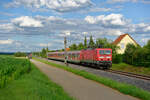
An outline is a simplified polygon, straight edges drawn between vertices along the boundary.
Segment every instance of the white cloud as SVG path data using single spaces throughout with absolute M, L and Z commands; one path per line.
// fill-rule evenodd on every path
M 138 2 L 138 0 L 107 0 L 108 3 L 118 3 L 131 2 Z
M 85 10 L 86 9 L 81 10 L 80 13 L 84 13 L 95 12 L 110 12 L 115 10 L 113 8 L 109 8 L 97 7 L 93 6 L 89 8 Z
M 7 40 L 0 40 L 0 44 L 4 44 L 2 45 L 7 44 L 11 44 L 15 41 L 10 39 L 9 39 Z
M 85 17 L 85 21 L 86 21 L 91 24 L 95 24 L 100 23 L 106 26 L 113 25 L 117 25 L 121 26 L 126 24 L 125 19 L 124 21 L 123 15 L 119 14 L 111 14 L 106 16 L 104 15 L 97 16 L 95 17 L 96 16 L 92 17 L 94 16 L 89 16 Z
M 4 30 L 9 31 L 14 30 L 15 26 L 14 28 L 13 24 L 9 23 L 5 24 L 0 24 L 0 30 Z
M 144 32 L 150 32 L 150 25 L 148 24 L 142 23 L 138 23 L 140 24 L 135 25 L 135 29 L 138 30 L 142 30 Z
M 14 1 L 6 5 L 6 7 L 14 7 L 23 5 L 28 8 L 33 8 L 37 9 L 45 7 L 43 8 L 45 8 L 54 10 L 58 12 L 66 12 L 82 8 L 88 7 L 93 4 L 92 3 L 90 0 L 12 0 Z
M 83 32 L 84 35 L 88 34 L 88 32 Z
M 150 33 L 150 26 L 148 26 L 143 30 L 147 32 L 148 30 Z
M 11 52 L 12 49 L 17 51 L 20 50 L 20 51 L 27 50 L 25 51 L 31 50 L 40 49 L 44 47 L 47 47 L 47 42 L 50 49 L 59 49 L 63 48 L 63 45 L 65 33 L 69 34 L 69 36 L 67 36 L 68 44 L 69 45 L 73 43 L 78 43 L 83 42 L 84 36 L 85 33 L 88 39 L 89 35 L 93 35 L 93 38 L 106 37 L 109 39 L 113 38 L 113 36 L 117 36 L 122 34 L 125 33 L 134 34 L 138 35 L 139 40 L 141 39 L 142 34 L 146 34 L 145 35 L 144 37 L 149 38 L 150 27 L 150 23 L 143 23 L 135 24 L 128 22 L 128 19 L 125 19 L 122 14 L 110 14 L 108 15 L 91 16 L 81 19 L 80 17 L 79 19 L 75 18 L 65 18 L 53 16 L 36 16 L 34 17 L 28 16 L 28 18 L 31 18 L 42 23 L 43 27 L 34 28 L 33 25 L 34 24 L 26 25 L 23 28 L 20 24 L 25 22 L 22 20 L 17 21 L 13 22 L 14 20 L 19 18 L 15 18 L 10 21 L 5 22 L 5 25 L 1 24 L 0 25 L 0 41 L 1 39 L 0 44 L 10 44 L 12 45 L 6 45 L 0 46 L 1 51 L 2 50 L 7 50 L 7 46 Z M 16 41 L 10 40 L 11 36 L 16 39 L 20 38 L 20 40 L 24 39 L 22 40 L 24 41 Z M 14 31 L 10 31 L 4 32 L 4 30 L 12 30 Z M 143 42 L 139 41 L 140 42 L 142 43 Z M 42 42 L 39 41 L 44 41 Z M 18 49 L 15 48 L 17 47 Z
M 112 29 L 110 30 L 109 30 L 105 33 L 109 35 L 110 35 L 114 36 L 112 35 L 117 36 L 122 35 L 124 32 L 119 31 L 121 30 Z
M 44 43 L 40 43 L 39 46 L 44 47 L 51 46 L 51 43 L 46 43 L 48 44 Z
M 12 20 L 12 23 L 19 25 L 21 27 L 43 27 L 43 24 L 40 22 L 42 21 L 40 21 L 28 16 L 23 16 L 16 18 Z
M 66 35 L 70 36 L 68 35 L 72 34 L 70 32 L 66 32 Z
M 139 23 L 141 24 L 136 24 L 140 27 L 144 27 L 148 25 L 144 23 Z

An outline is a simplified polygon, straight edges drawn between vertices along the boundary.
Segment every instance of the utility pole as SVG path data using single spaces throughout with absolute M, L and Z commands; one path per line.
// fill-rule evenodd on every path
M 67 48 L 66 50 L 67 46 L 67 44 L 66 35 L 64 38 L 64 44 L 65 54 L 65 58 L 64 62 L 66 65 L 67 66 L 68 66 L 67 59 L 68 58 L 67 55 Z

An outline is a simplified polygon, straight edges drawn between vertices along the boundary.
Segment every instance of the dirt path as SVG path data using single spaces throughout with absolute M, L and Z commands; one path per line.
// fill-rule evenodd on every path
M 84 78 L 80 76 L 74 74 L 70 72 L 65 71 L 61 69 L 54 67 L 51 66 L 34 60 L 30 60 L 43 72 L 53 81 L 58 84 L 62 86 L 67 93 L 76 98 L 78 99 L 76 100 L 139 100 L 135 98 L 127 95 L 122 94 L 117 91 L 103 85 L 90 80 Z

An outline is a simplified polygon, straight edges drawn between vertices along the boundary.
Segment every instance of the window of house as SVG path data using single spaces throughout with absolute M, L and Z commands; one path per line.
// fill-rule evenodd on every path
M 125 48 L 125 44 L 123 43 L 121 43 L 121 48 L 124 49 Z

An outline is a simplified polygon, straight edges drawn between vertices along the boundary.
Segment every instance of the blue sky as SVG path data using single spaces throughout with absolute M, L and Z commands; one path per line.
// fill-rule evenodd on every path
M 5 52 L 28 51 L 38 51 L 47 46 L 48 44 L 49 49 L 63 49 L 63 39 L 67 32 L 71 35 L 67 35 L 68 45 L 75 43 L 79 43 L 83 41 L 85 34 L 88 38 L 91 34 L 96 41 L 96 38 L 101 38 L 105 37 L 113 41 L 120 35 L 125 33 L 129 33 L 140 45 L 144 46 L 150 38 L 150 12 L 149 14 L 150 6 L 150 0 L 1 0 L 0 3 L 0 52 Z

